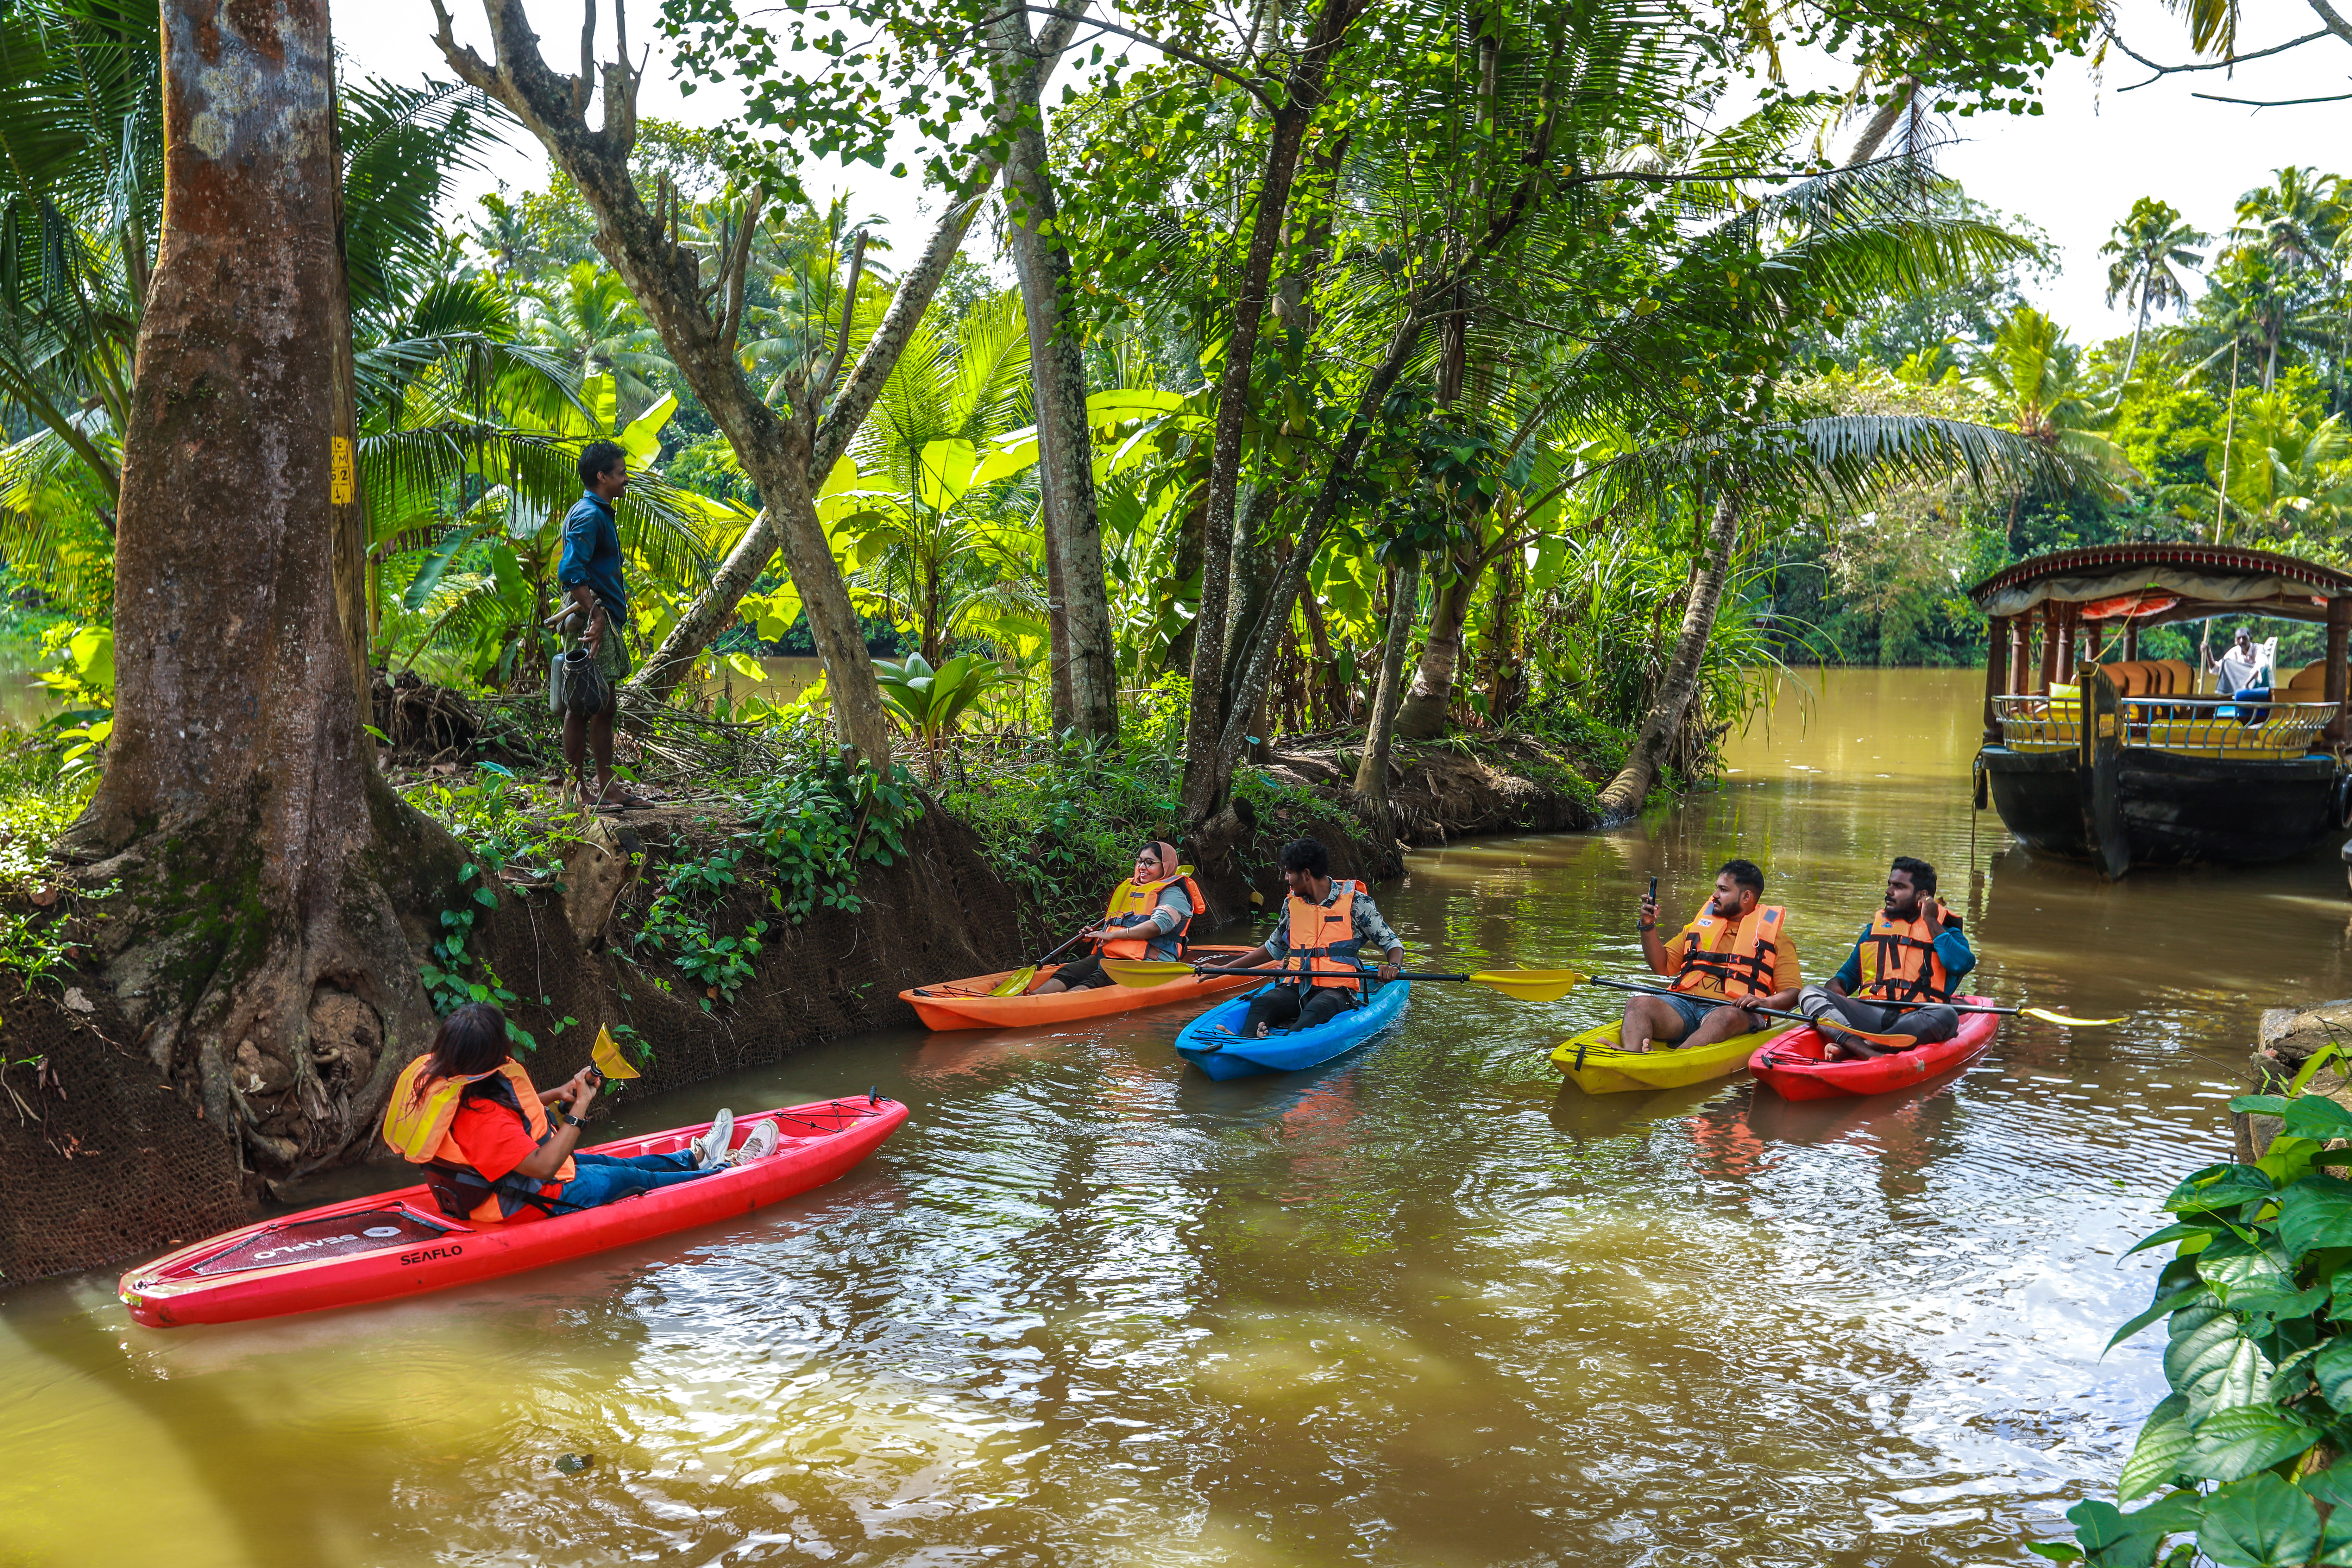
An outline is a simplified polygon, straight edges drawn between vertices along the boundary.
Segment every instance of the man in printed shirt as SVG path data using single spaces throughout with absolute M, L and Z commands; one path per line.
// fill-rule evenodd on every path
M 1330 879 L 1328 850 L 1318 841 L 1307 837 L 1286 846 L 1279 859 L 1289 894 L 1284 915 L 1264 944 L 1224 967 L 1255 968 L 1281 961 L 1287 974 L 1265 993 L 1253 997 L 1241 1034 L 1263 1038 L 1274 1025 L 1301 1030 L 1319 1024 L 1364 1001 L 1365 982 L 1345 977 L 1359 973 L 1359 954 L 1369 947 L 1385 955 L 1376 977 L 1384 982 L 1396 979 L 1403 959 L 1402 946 L 1360 883 Z M 1294 936 L 1311 922 L 1317 930 L 1310 940 Z

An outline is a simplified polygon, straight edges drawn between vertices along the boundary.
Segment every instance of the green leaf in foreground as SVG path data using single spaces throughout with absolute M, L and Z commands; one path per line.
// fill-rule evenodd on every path
M 2189 1452 L 2180 1468 L 2190 1475 L 2222 1481 L 2237 1481 L 2311 1448 L 2321 1434 L 2266 1405 L 2249 1405 L 2221 1411 L 2196 1426 Z
M 2206 1500 L 2199 1543 L 2202 1553 L 2225 1568 L 2288 1568 L 2307 1563 L 2321 1542 L 2319 1514 L 2310 1497 L 2273 1474 L 2263 1472 L 2228 1486 Z
M 2189 1402 L 2186 1395 L 2175 1393 L 2160 1402 L 2149 1416 L 2121 1474 L 2117 1493 L 2125 1502 L 2175 1484 L 2191 1441 L 2188 1419 Z
M 2290 1252 L 2297 1256 L 2324 1247 L 2352 1246 L 2352 1182 L 2328 1175 L 2310 1175 L 2294 1184 L 2280 1194 L 2277 1223 L 2280 1237 Z
M 2107 1502 L 2084 1501 L 2069 1510 L 2065 1517 L 2076 1527 L 2076 1537 L 2092 1563 L 2101 1568 L 2143 1568 L 2153 1559 L 2157 1548 L 2167 1536 L 2196 1529 L 2205 1500 L 2195 1492 L 2178 1492 L 2128 1515 Z

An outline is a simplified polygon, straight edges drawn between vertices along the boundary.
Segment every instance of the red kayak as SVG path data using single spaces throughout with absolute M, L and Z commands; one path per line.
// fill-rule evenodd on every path
M 735 1146 L 761 1121 L 774 1120 L 782 1137 L 777 1153 L 721 1173 L 574 1213 L 485 1225 L 447 1218 L 423 1185 L 335 1204 L 240 1228 L 183 1248 L 121 1277 L 120 1295 L 138 1322 L 152 1328 L 226 1322 L 364 1304 L 483 1281 L 740 1215 L 831 1182 L 861 1163 L 908 1118 L 908 1107 L 887 1099 L 852 1098 L 760 1112 L 735 1121 Z M 581 1150 L 615 1157 L 676 1152 L 711 1125 L 708 1122 Z
M 1905 1089 L 1972 1059 L 1990 1044 L 2000 1025 L 2000 1016 L 1992 1014 L 1963 1014 L 1955 1037 L 1880 1057 L 1832 1062 L 1822 1060 L 1823 1037 L 1815 1027 L 1802 1027 L 1780 1037 L 1757 1050 L 1748 1064 L 1755 1076 L 1785 1099 L 1799 1100 L 1874 1095 Z M 1987 1005 L 1982 997 L 1964 996 L 1956 999 L 1970 1005 Z

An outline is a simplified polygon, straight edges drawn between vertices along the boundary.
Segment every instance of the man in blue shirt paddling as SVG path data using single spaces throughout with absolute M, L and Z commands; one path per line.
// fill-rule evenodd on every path
M 562 746 L 568 775 L 584 785 L 585 756 L 593 747 L 598 774 L 593 805 L 597 810 L 640 809 L 652 804 L 624 789 L 613 799 L 614 727 L 620 683 L 632 669 L 624 630 L 630 617 L 614 505 L 629 483 L 626 451 L 615 442 L 602 440 L 590 443 L 581 453 L 578 468 L 585 490 L 564 518 L 558 581 L 585 620 L 582 644 L 608 676 L 613 696 L 604 711 L 588 718 L 567 710 L 564 719 Z
M 1864 927 L 1855 947 L 1827 986 L 1806 986 L 1798 996 L 1797 1010 L 1816 1020 L 1832 1016 L 1870 1032 L 1910 1037 L 1920 1045 L 1949 1039 L 1957 1033 L 1960 1016 L 1949 1004 L 1958 982 L 1975 968 L 1977 960 L 1957 917 L 1936 900 L 1937 872 L 1930 863 L 1903 856 L 1891 862 L 1883 910 Z M 1832 1060 L 1887 1055 L 1900 1050 L 1825 1032 L 1824 1058 Z

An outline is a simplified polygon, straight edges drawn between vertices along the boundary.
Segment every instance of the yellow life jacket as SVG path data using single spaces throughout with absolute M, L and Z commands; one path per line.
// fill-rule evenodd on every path
M 1935 949 L 1935 938 L 1940 929 L 1916 915 L 1908 921 L 1891 920 L 1882 907 L 1874 916 L 1869 929 L 1861 941 L 1861 986 L 1854 994 L 1857 999 L 1905 1002 L 1949 1000 L 1954 984 Z
M 1151 945 L 1174 943 L 1173 956 L 1181 956 L 1188 944 L 1185 939 L 1191 921 L 1205 906 L 1200 889 L 1191 875 L 1181 874 L 1139 885 L 1132 880 L 1123 881 L 1109 898 L 1105 921 L 1116 924 L 1129 916 L 1129 924 L 1148 921 L 1158 907 L 1160 891 L 1180 882 L 1192 903 L 1193 916 L 1188 916 L 1165 936 L 1154 929 L 1147 935 L 1109 939 L 1100 943 L 1102 956 L 1141 961 L 1151 957 Z
M 467 1089 L 478 1083 L 499 1078 L 498 1100 L 519 1112 L 535 1143 L 544 1145 L 553 1132 L 527 1070 L 510 1059 L 483 1073 L 427 1079 L 430 1054 L 413 1061 L 397 1080 L 384 1113 L 382 1134 L 386 1143 L 408 1162 L 428 1166 L 440 1180 L 428 1177 L 427 1184 L 446 1214 L 476 1222 L 499 1222 L 509 1218 L 525 1204 L 547 1210 L 541 1181 L 510 1173 L 493 1183 L 474 1168 L 450 1132 Z M 568 1157 L 549 1182 L 559 1184 L 574 1179 L 577 1163 Z
M 1717 951 L 1712 944 L 1727 924 L 1725 918 L 1716 914 L 1710 900 L 1685 926 L 1677 940 L 1683 944 L 1681 967 L 1671 988 L 1678 992 L 1722 995 L 1727 999 L 1769 994 L 1780 988 L 1777 982 L 1778 941 L 1786 911 L 1782 906 L 1759 905 L 1738 923 L 1729 945 Z
M 1364 942 L 1353 924 L 1352 905 L 1358 884 L 1351 879 L 1334 882 L 1334 895 L 1328 906 L 1312 902 L 1294 893 L 1287 898 L 1287 950 L 1281 963 L 1285 984 L 1303 984 L 1317 987 L 1342 986 L 1360 1000 L 1365 989 L 1361 982 L 1326 977 L 1360 975 L 1359 957 Z

